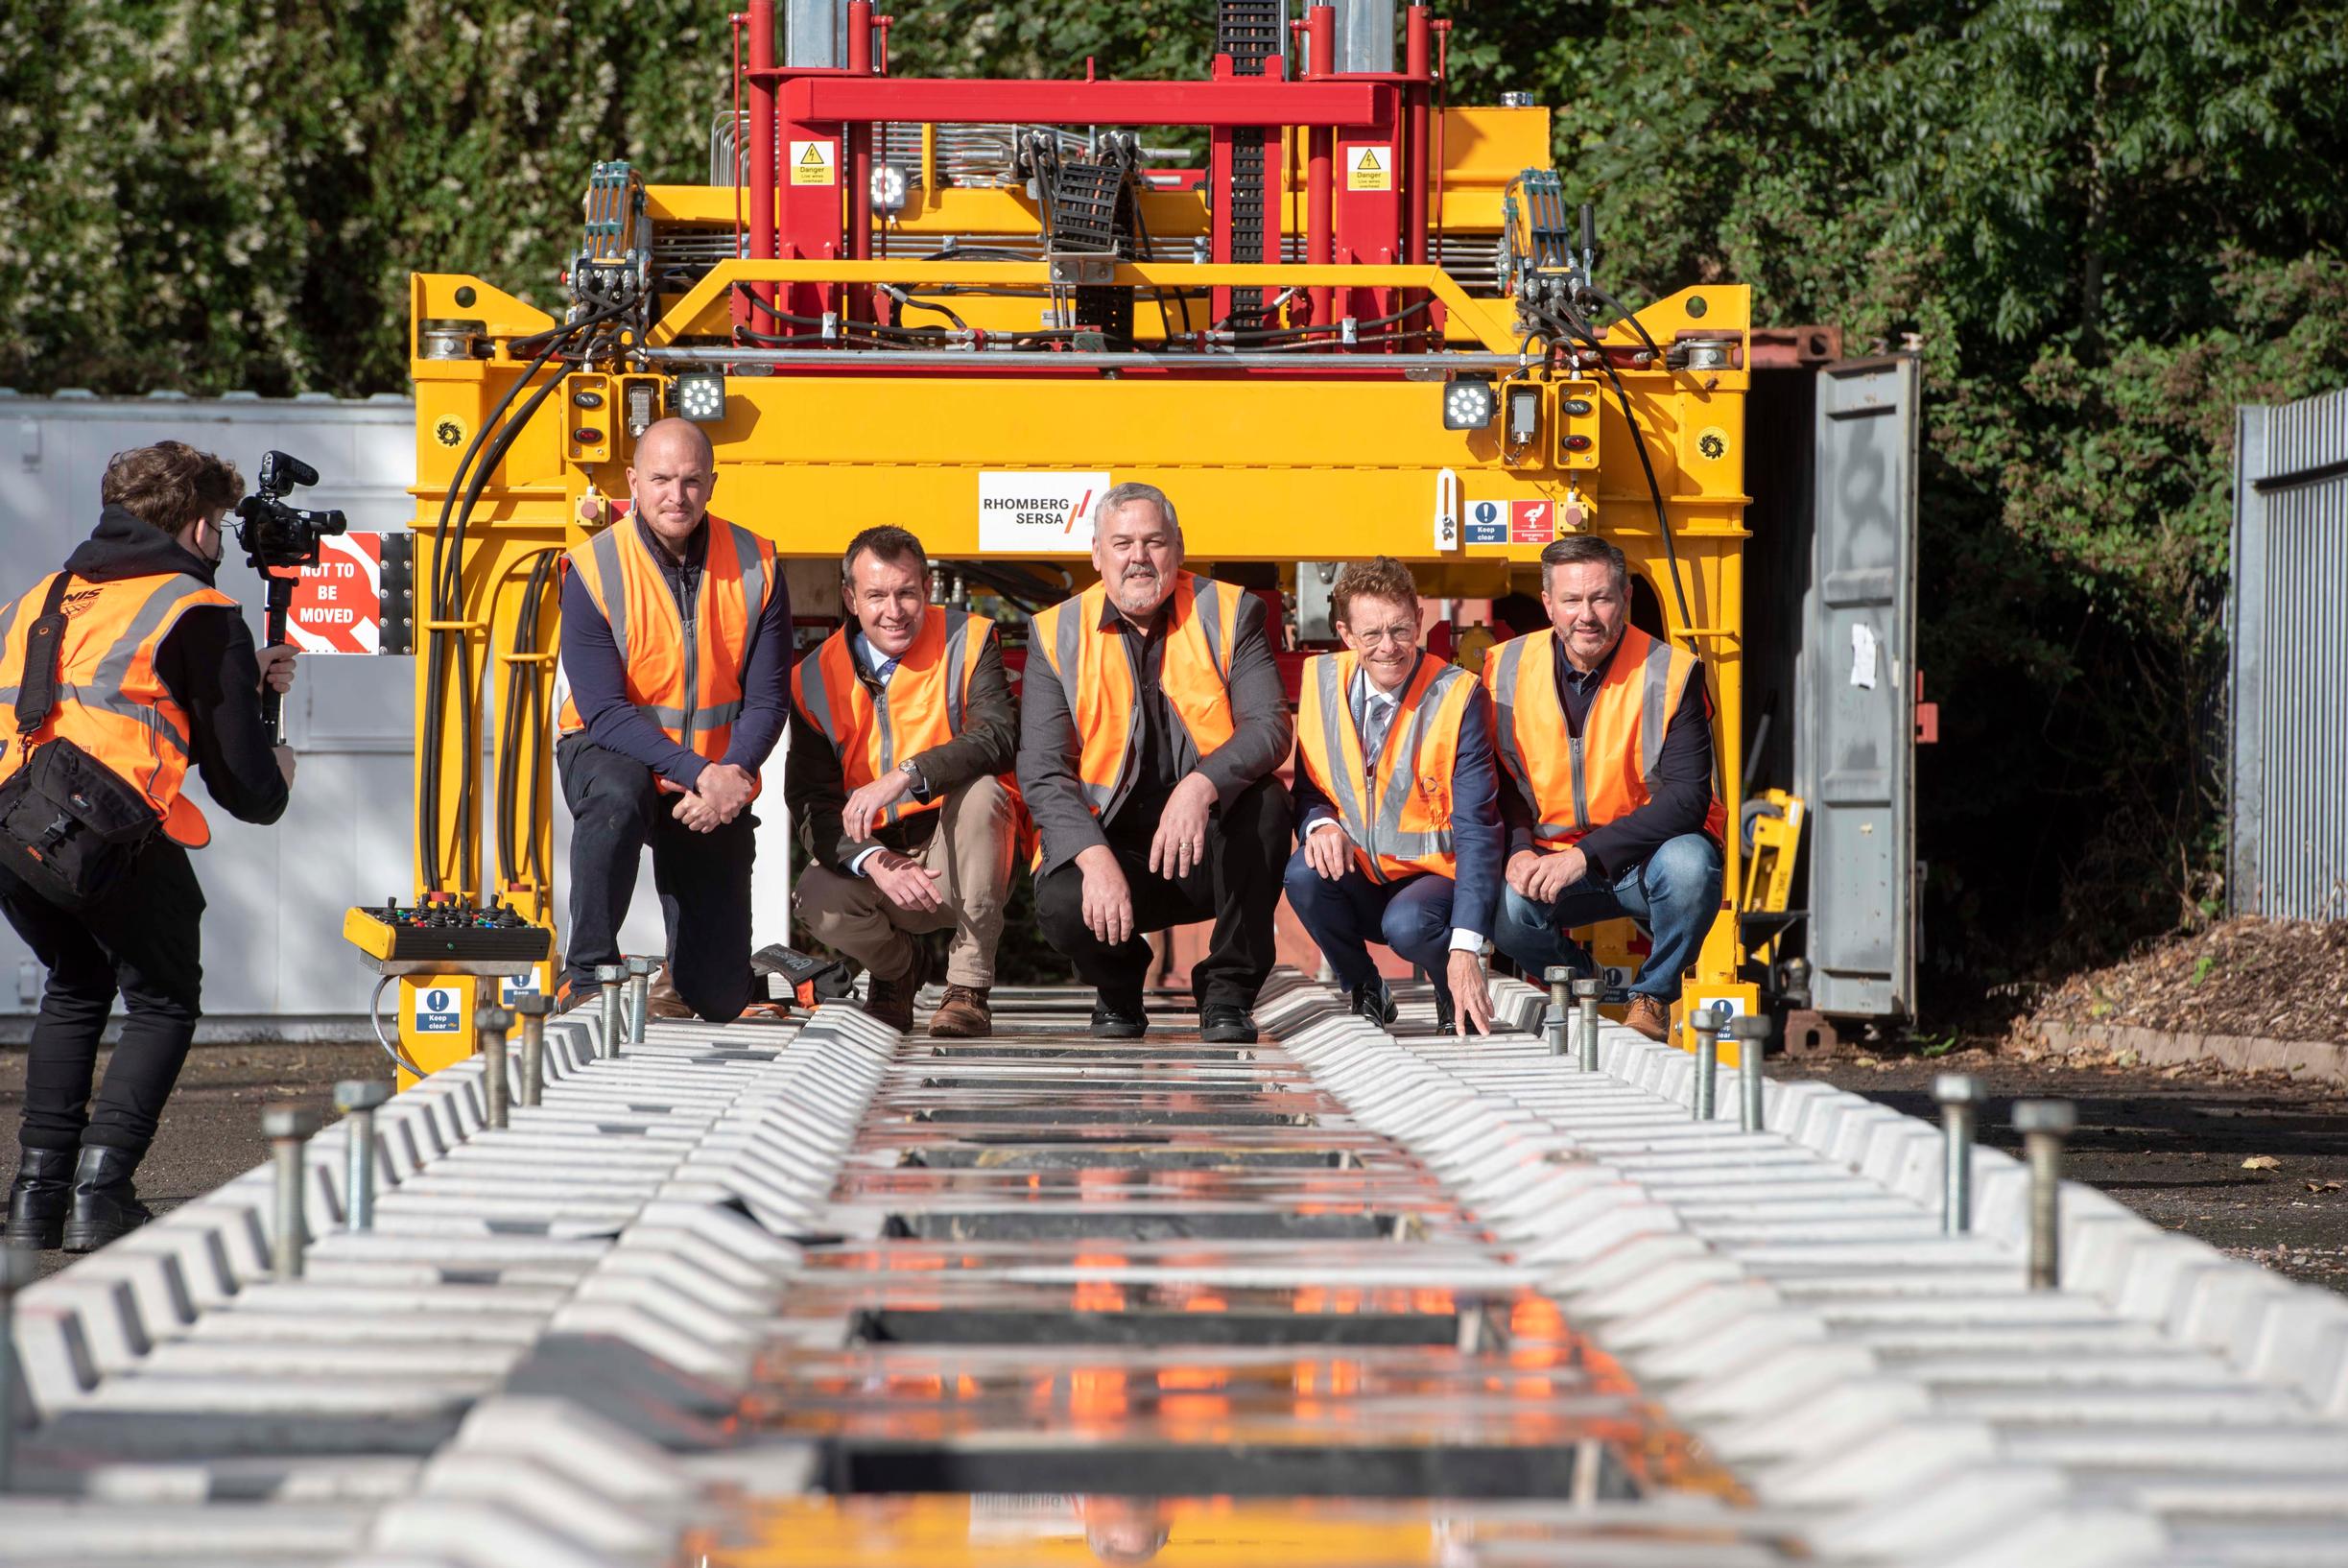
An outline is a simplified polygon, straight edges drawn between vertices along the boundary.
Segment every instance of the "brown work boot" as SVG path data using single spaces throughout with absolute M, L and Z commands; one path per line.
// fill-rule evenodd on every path
M 984 1038 L 991 1035 L 991 1014 L 987 988 L 950 984 L 945 986 L 941 1004 L 928 1022 L 928 1033 L 934 1037 L 956 1038 Z
M 668 1020 L 689 1020 L 697 1017 L 695 1011 L 683 999 L 674 985 L 669 968 L 665 964 L 651 977 L 647 996 L 647 1013 L 650 1018 Z
M 1669 1007 L 1659 998 L 1648 993 L 1634 993 L 1630 999 L 1624 1020 L 1626 1026 L 1651 1041 L 1662 1042 L 1666 1038 L 1669 1028 Z
M 928 979 L 929 958 L 927 947 L 915 940 L 913 967 L 906 975 L 895 980 L 886 980 L 876 974 L 869 975 L 864 1010 L 899 1033 L 910 1033 L 913 1027 L 913 1012 L 917 994 Z

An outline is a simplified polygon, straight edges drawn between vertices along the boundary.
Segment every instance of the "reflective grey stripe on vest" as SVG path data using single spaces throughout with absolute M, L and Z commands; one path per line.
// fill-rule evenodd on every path
M 965 610 L 948 609 L 945 613 L 945 650 L 943 660 L 949 730 L 950 735 L 959 735 L 962 725 L 962 711 L 964 699 L 962 666 L 966 649 L 969 616 Z
M 690 716 L 697 730 L 705 730 L 734 722 L 743 710 L 744 702 L 735 701 L 692 709 Z M 641 703 L 633 705 L 636 711 L 660 727 L 682 730 L 689 716 L 684 709 L 657 704 Z
M 799 705 L 803 713 L 832 743 L 836 751 L 841 750 L 841 744 L 836 738 L 840 730 L 835 722 L 828 691 L 825 682 L 823 659 L 819 648 L 814 654 L 798 659 L 796 667 L 799 682 Z M 844 631 L 834 635 L 844 636 Z
M 1660 755 L 1664 737 L 1672 716 L 1669 710 L 1669 691 L 1672 651 L 1669 643 L 1652 639 L 1644 662 L 1641 722 L 1642 779 L 1651 779 Z
M 1526 646 L 1534 640 L 1534 633 L 1510 639 L 1496 650 L 1500 661 L 1492 694 L 1497 709 L 1497 730 L 1503 765 L 1517 784 L 1527 803 L 1538 814 L 1539 800 L 1520 747 L 1515 699 L 1520 665 Z M 1541 821 L 1533 829 L 1536 838 L 1553 838 L 1575 830 L 1578 824 Z M 1578 762 L 1572 768 L 1577 797 L 1581 790 Z M 1578 738 L 1573 738 L 1568 746 L 1578 748 Z M 1561 697 L 1559 701 L 1561 727 L 1563 716 Z
M 1220 608 L 1222 585 L 1214 579 L 1194 578 L 1194 612 L 1198 618 L 1214 669 L 1227 680 L 1226 651 L 1222 648 Z
M 601 598 L 606 620 L 623 671 L 629 665 L 627 590 L 619 536 L 620 524 L 615 524 L 587 541 L 583 547 L 594 562 L 596 582 L 601 586 Z M 612 608 L 615 597 L 619 607 L 616 616 Z
M 1054 616 L 1050 639 L 1032 637 L 1032 647 L 1046 647 L 1047 656 L 1061 685 L 1073 725 L 1076 704 L 1073 677 L 1080 671 L 1083 598 L 1079 595 L 1044 613 Z M 1083 798 L 1096 817 L 1104 816 L 1116 798 L 1118 783 L 1123 779 L 1125 769 L 1121 759 L 1118 779 L 1099 786 L 1080 776 L 1082 736 L 1078 735 L 1079 758 L 1075 773 Z M 1138 699 L 1138 672 L 1134 672 L 1136 691 L 1128 731 L 1127 757 L 1135 750 L 1142 718 Z
M 1372 836 L 1363 796 L 1365 784 L 1344 761 L 1343 732 L 1340 725 L 1351 725 L 1350 710 L 1342 687 L 1339 658 L 1333 654 L 1315 658 L 1316 691 L 1321 707 L 1324 755 L 1330 759 L 1329 788 L 1347 834 L 1362 844 Z
M 738 525 L 727 524 L 734 538 L 737 560 L 741 570 L 749 629 L 755 629 L 763 613 L 768 590 L 766 567 L 759 550 L 758 536 Z
M 115 643 L 98 664 L 91 682 L 91 689 L 120 691 L 126 681 L 139 646 L 155 633 L 195 597 L 212 591 L 194 577 L 182 575 L 162 580 L 148 597 Z

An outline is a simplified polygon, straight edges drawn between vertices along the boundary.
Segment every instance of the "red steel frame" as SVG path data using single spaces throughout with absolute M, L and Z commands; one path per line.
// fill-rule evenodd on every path
M 1230 253 L 1231 131 L 1240 128 L 1300 129 L 1308 140 L 1306 260 L 1378 265 L 1428 262 L 1433 20 L 1425 4 L 1405 9 L 1403 73 L 1336 74 L 1334 8 L 1320 3 L 1307 8 L 1303 80 L 1288 79 L 1278 58 L 1268 58 L 1263 77 L 1237 77 L 1230 56 L 1219 56 L 1206 82 L 984 81 L 889 78 L 874 59 L 871 0 L 849 0 L 846 69 L 796 69 L 775 65 L 774 0 L 748 0 L 748 54 L 739 78 L 748 103 L 747 250 L 752 259 L 866 259 L 871 253 L 870 178 L 881 126 L 890 121 L 1198 127 L 1210 131 L 1211 255 L 1214 261 L 1280 263 L 1284 208 L 1277 137 L 1268 137 L 1264 248 L 1260 257 Z M 756 295 L 786 315 L 871 319 L 875 304 L 869 285 L 755 284 Z M 1293 318 L 1330 327 L 1340 316 L 1374 321 L 1417 301 L 1395 288 L 1313 288 Z M 1386 148 L 1385 188 L 1357 188 L 1346 168 L 1346 149 Z M 828 149 L 828 183 L 793 183 L 793 144 Z M 757 331 L 810 336 L 816 328 L 784 326 L 763 316 L 747 323 Z M 1423 316 L 1399 327 L 1440 327 L 1440 305 L 1429 300 Z M 1217 289 L 1213 320 L 1228 315 L 1229 290 Z

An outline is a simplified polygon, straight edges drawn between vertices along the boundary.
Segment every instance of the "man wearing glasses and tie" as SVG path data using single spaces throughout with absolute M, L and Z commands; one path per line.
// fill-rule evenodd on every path
M 1297 722 L 1299 846 L 1286 871 L 1289 902 L 1348 991 L 1354 1011 L 1385 1028 L 1396 1018 L 1396 1006 L 1366 949 L 1376 939 L 1428 972 L 1435 983 L 1437 1033 L 1490 1032 L 1491 1010 L 1482 960 L 1502 885 L 1505 840 L 1490 737 L 1491 701 L 1472 674 L 1422 653 L 1420 603 L 1409 569 L 1389 557 L 1346 566 L 1332 590 L 1333 617 L 1346 652 L 1311 658 L 1303 670 Z

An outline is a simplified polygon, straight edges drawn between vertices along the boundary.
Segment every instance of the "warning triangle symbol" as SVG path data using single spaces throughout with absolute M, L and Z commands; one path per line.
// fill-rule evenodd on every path
M 802 165 L 820 167 L 827 162 L 820 145 L 810 143 L 800 160 Z
M 1383 169 L 1379 150 L 1372 148 L 1364 148 L 1357 165 L 1357 171 L 1364 173 L 1378 173 Z

